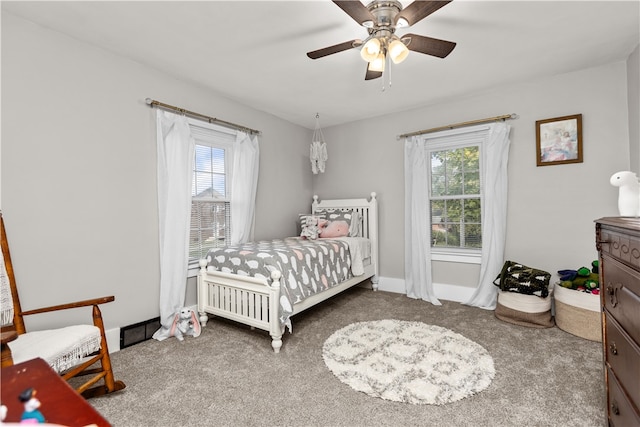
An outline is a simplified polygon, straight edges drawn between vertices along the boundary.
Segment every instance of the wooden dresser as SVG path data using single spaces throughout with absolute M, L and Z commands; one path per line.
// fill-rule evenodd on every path
M 624 217 L 609 217 L 596 220 L 596 246 L 599 251 L 603 338 L 604 367 L 607 396 L 607 413 L 609 424 L 615 426 L 640 426 L 640 219 Z

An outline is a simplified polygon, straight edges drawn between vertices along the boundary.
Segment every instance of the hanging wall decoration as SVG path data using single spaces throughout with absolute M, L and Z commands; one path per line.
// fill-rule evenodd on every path
M 312 167 L 312 172 L 316 174 L 325 172 L 325 164 L 328 158 L 326 144 L 320 125 L 319 118 L 319 114 L 316 114 L 316 122 L 311 144 L 310 149 L 310 159 Z
M 573 115 L 536 121 L 536 137 L 537 159 L 537 166 L 553 165 L 583 162 L 582 144 L 582 114 Z

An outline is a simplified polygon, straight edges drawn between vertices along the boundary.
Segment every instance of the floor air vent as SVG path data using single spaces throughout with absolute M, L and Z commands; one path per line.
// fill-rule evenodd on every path
M 122 327 L 120 331 L 120 348 L 122 349 L 139 343 L 152 338 L 153 333 L 160 328 L 160 317 L 155 318 L 131 325 Z

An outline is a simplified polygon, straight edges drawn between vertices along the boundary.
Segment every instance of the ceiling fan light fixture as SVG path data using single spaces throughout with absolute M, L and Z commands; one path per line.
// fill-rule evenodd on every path
M 404 28 L 409 26 L 409 24 L 407 20 L 405 18 L 401 17 L 397 20 L 396 24 L 396 28 Z
M 391 58 L 394 64 L 398 64 L 404 61 L 408 55 L 409 50 L 405 44 L 399 39 L 394 39 L 389 45 L 388 51 Z
M 377 57 L 373 60 L 369 62 L 369 64 L 368 68 L 370 71 L 383 72 L 384 72 L 385 64 L 385 55 L 381 52 L 380 52 Z
M 374 61 L 378 56 L 380 54 L 381 48 L 380 40 L 377 38 L 372 38 L 364 44 L 361 50 L 361 55 L 362 59 L 368 62 Z

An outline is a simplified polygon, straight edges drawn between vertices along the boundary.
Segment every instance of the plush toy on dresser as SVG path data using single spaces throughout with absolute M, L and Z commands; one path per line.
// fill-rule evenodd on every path
M 629 171 L 620 171 L 611 176 L 610 181 L 611 185 L 619 188 L 618 208 L 620 216 L 633 217 L 640 217 L 640 183 L 636 174 Z

